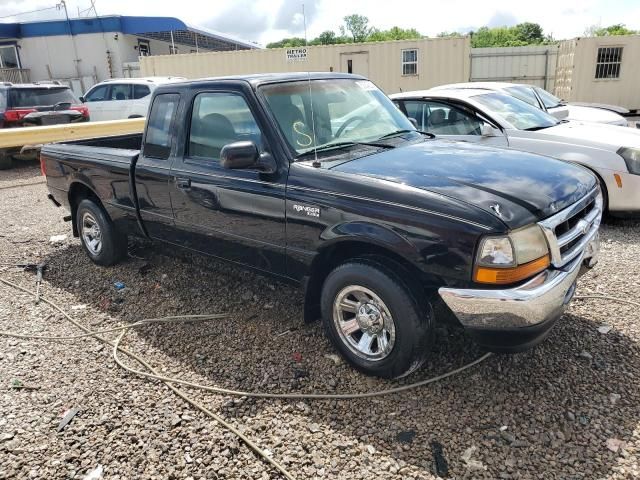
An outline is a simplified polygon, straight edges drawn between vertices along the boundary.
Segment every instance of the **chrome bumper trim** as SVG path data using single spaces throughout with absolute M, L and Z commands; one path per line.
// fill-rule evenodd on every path
M 439 289 L 440 296 L 457 317 L 464 327 L 494 329 L 528 327 L 559 317 L 571 299 L 585 254 L 583 252 L 562 270 L 545 270 L 526 283 L 515 288 L 499 290 L 459 289 L 443 287 Z

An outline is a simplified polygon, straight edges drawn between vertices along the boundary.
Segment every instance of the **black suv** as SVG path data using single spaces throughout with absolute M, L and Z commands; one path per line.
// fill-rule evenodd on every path
M 0 128 L 7 128 L 50 125 L 89 121 L 89 109 L 82 104 L 69 87 L 54 82 L 48 83 L 15 84 L 9 83 L 0 83 Z M 0 150 L 0 169 L 10 168 L 13 156 L 20 153 L 18 148 Z

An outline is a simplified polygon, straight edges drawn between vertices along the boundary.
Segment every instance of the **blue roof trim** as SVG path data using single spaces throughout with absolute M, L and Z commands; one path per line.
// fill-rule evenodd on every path
M 71 33 L 74 35 L 83 34 L 109 32 L 121 32 L 125 34 L 143 34 L 147 32 L 158 32 L 182 30 L 190 29 L 186 24 L 177 18 L 169 17 L 112 16 L 105 17 L 72 19 L 68 22 L 64 20 L 59 20 L 36 22 L 14 23 L 0 23 L 0 38 L 21 38 L 64 35 Z

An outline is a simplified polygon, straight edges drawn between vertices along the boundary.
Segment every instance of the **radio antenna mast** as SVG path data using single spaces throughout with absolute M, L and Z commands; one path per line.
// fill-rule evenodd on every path
M 313 103 L 313 99 L 311 85 L 310 72 L 307 67 L 309 97 L 311 113 L 312 135 L 313 140 L 314 158 L 313 166 L 317 168 L 317 167 L 321 166 L 317 156 L 317 143 L 316 138 L 315 119 Z M 309 47 L 308 46 L 306 20 L 305 7 L 303 2 L 302 4 L 302 11 L 304 31 L 305 48 Z M 308 61 L 308 51 L 305 59 Z

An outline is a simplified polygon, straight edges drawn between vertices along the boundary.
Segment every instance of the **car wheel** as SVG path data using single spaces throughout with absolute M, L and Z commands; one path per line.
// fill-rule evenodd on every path
M 0 152 L 0 170 L 4 170 L 11 169 L 13 165 L 13 161 L 12 156 L 2 152 Z
M 381 264 L 367 260 L 355 260 L 338 267 L 329 274 L 322 288 L 321 301 L 323 322 L 327 336 L 337 349 L 350 364 L 364 373 L 385 378 L 398 378 L 409 374 L 421 366 L 425 361 L 433 334 L 433 313 L 429 304 L 421 305 L 414 297 L 411 290 L 394 271 Z
M 113 265 L 119 261 L 125 256 L 127 245 L 126 236 L 118 232 L 106 213 L 103 208 L 90 199 L 83 199 L 78 206 L 76 216 L 76 224 L 83 248 L 89 257 L 94 263 L 105 266 Z

